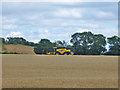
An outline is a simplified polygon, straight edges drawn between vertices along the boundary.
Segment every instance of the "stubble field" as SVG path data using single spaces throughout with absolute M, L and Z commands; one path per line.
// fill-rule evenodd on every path
M 58 56 L 32 55 L 2 55 L 2 73 L 3 77 L 2 84 L 3 88 L 117 88 L 118 86 L 118 57 L 116 56 L 72 56 Z

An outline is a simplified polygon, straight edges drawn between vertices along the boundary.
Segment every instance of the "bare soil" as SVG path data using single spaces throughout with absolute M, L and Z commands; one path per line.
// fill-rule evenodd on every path
M 116 56 L 72 56 L 54 56 L 26 55 L 3 55 L 2 67 L 3 73 L 2 72 L 3 77 L 2 84 L 3 88 L 118 88 L 118 57 Z
M 7 52 L 15 52 L 23 54 L 35 54 L 34 51 L 34 47 L 27 46 L 21 45 L 5 45 L 5 46 L 7 50 Z

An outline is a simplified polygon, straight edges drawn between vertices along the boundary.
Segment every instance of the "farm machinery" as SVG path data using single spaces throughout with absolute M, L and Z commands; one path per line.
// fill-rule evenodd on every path
M 48 55 L 70 55 L 71 53 L 71 52 L 70 48 L 62 47 L 53 47 L 53 49 L 48 51 L 47 54 Z

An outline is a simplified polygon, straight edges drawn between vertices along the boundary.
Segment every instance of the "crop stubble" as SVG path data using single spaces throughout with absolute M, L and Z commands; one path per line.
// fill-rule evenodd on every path
M 118 57 L 116 56 L 55 56 L 27 55 L 3 55 L 2 60 L 3 64 L 3 74 L 2 72 L 3 78 L 2 83 L 3 88 L 117 88 L 118 86 Z

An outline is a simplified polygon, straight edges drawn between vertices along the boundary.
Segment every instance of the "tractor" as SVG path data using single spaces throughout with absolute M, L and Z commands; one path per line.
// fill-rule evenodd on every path
M 62 47 L 53 47 L 53 49 L 49 50 L 48 49 L 47 55 L 70 55 L 71 53 L 71 52 L 70 48 Z

